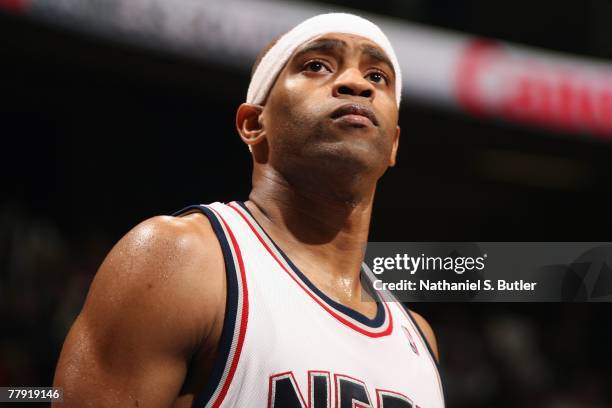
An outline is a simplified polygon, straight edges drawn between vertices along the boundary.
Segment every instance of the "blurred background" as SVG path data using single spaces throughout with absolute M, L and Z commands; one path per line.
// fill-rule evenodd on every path
M 455 0 L 405 0 L 301 2 L 296 1 L 50 0 L 0 0 L 0 125 L 3 182 L 0 198 L 0 385 L 50 385 L 63 339 L 80 309 L 97 268 L 114 243 L 133 226 L 152 215 L 171 213 L 191 203 L 247 199 L 252 161 L 233 128 L 235 109 L 245 98 L 253 56 L 274 36 L 305 18 L 323 11 L 354 10 L 381 24 L 400 54 L 406 88 L 400 114 L 402 134 L 398 163 L 379 183 L 370 241 L 610 241 L 612 197 L 612 3 L 608 0 L 584 0 L 580 2 Z M 438 337 L 448 407 L 612 407 L 611 305 L 602 303 L 426 304 L 410 305 L 429 320 Z

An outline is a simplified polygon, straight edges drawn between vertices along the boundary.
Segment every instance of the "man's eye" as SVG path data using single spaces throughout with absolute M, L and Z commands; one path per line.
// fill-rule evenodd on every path
M 373 72 L 369 74 L 368 75 L 368 76 L 372 82 L 379 83 L 380 83 L 386 80 L 385 76 L 379 72 Z
M 311 72 L 319 72 L 324 69 L 327 69 L 325 65 L 322 62 L 318 61 L 311 61 L 305 65 L 305 69 Z

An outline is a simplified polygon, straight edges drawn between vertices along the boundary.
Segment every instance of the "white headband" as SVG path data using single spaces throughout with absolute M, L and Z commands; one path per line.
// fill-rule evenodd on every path
M 359 16 L 345 13 L 330 13 L 315 16 L 304 21 L 282 36 L 268 51 L 260 62 L 251 80 L 248 90 L 246 102 L 254 104 L 263 104 L 279 73 L 296 49 L 302 44 L 319 35 L 332 32 L 358 35 L 369 39 L 381 47 L 392 62 L 396 77 L 395 86 L 397 105 L 400 105 L 402 80 L 398 60 L 388 39 L 377 25 Z

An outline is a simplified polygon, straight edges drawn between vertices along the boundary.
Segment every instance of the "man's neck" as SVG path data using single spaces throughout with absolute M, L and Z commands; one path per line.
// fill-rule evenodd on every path
M 327 191 L 316 186 L 296 188 L 277 174 L 267 174 L 265 180 L 255 183 L 246 205 L 257 220 L 272 238 L 304 273 L 317 284 L 341 290 L 347 299 L 359 294 L 359 273 L 367 242 L 374 192 L 374 186 L 362 192 L 356 191 Z

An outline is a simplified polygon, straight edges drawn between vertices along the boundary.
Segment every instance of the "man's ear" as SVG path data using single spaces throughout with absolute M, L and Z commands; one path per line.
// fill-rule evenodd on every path
M 239 107 L 236 114 L 236 128 L 241 138 L 249 147 L 250 150 L 252 145 L 253 146 L 262 142 L 265 136 L 265 132 L 263 124 L 263 106 L 254 104 L 242 103 Z
M 400 128 L 401 127 L 397 126 L 392 148 L 391 154 L 390 156 L 389 167 L 391 167 L 395 166 L 396 162 L 396 157 L 399 145 L 400 133 Z

